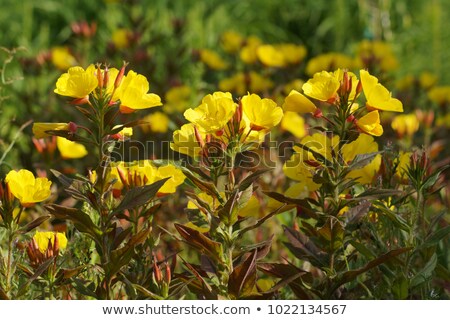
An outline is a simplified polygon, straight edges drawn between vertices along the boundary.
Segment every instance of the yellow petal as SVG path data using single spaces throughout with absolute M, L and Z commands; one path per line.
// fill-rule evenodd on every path
M 379 110 L 399 112 L 403 112 L 403 105 L 398 99 L 392 98 L 391 93 L 383 86 L 379 83 L 377 78 L 371 75 L 365 70 L 360 70 L 360 74 L 363 90 L 367 101 L 366 105 L 370 108 Z
M 317 107 L 306 97 L 302 94 L 295 90 L 292 90 L 289 94 L 285 99 L 283 106 L 284 111 L 289 111 L 301 113 L 313 113 L 316 111 Z

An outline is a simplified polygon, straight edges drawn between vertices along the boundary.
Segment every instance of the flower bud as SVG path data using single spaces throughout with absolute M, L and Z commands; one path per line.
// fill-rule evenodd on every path
M 205 145 L 205 143 L 197 127 L 198 126 L 194 126 L 194 131 L 196 140 L 201 148 L 203 148 Z
M 124 62 L 122 67 L 119 72 L 115 80 L 114 87 L 116 90 L 119 87 L 123 79 L 126 67 L 129 64 L 125 62 Z

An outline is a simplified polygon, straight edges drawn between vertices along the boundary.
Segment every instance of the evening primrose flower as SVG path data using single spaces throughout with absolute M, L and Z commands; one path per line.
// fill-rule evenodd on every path
M 95 70 L 95 65 L 90 65 L 86 70 L 78 66 L 69 68 L 67 73 L 62 74 L 57 81 L 56 86 L 55 93 L 63 96 L 67 96 L 79 99 L 87 97 L 90 93 L 94 91 L 98 84 L 97 78 L 94 74 Z
M 71 141 L 63 137 L 58 136 L 57 139 L 57 147 L 62 157 L 68 159 L 76 159 L 81 158 L 87 155 L 88 153 L 84 145 L 81 144 L 73 141 Z
M 191 157 L 196 158 L 201 154 L 202 150 L 199 143 L 196 138 L 194 129 L 195 125 L 190 123 L 184 125 L 173 133 L 173 141 L 170 145 L 171 149 L 177 152 L 188 155 Z M 202 131 L 198 131 L 203 141 L 206 137 L 206 134 Z
M 349 163 L 354 160 L 357 155 L 372 153 L 378 151 L 378 144 L 375 142 L 373 137 L 366 134 L 360 134 L 357 139 L 343 146 L 341 151 L 345 162 Z M 372 182 L 374 176 L 379 170 L 381 163 L 381 155 L 377 154 L 371 162 L 362 168 L 352 170 L 347 174 L 347 178 L 355 178 L 358 182 L 362 184 L 366 184 Z
M 165 113 L 161 112 L 155 112 L 145 117 L 143 120 L 149 123 L 141 128 L 146 132 L 150 131 L 154 132 L 163 133 L 167 132 L 169 127 L 169 122 L 170 122 L 169 118 Z
M 224 70 L 228 68 L 228 64 L 215 52 L 211 50 L 207 49 L 203 49 L 201 50 L 200 51 L 200 57 L 201 61 L 207 65 L 210 68 L 214 70 Z
M 222 34 L 221 40 L 221 44 L 224 50 L 229 53 L 235 53 L 239 51 L 241 47 L 244 42 L 244 38 L 238 33 L 234 31 L 227 31 Z
M 284 112 L 284 115 L 281 122 L 281 128 L 288 131 L 294 135 L 295 137 L 300 138 L 304 137 L 306 135 L 305 122 L 304 118 L 297 113 L 295 112 Z
M 359 119 L 358 118 L 355 122 L 356 126 L 363 132 L 364 132 L 370 135 L 377 136 L 381 136 L 383 133 L 383 128 L 380 123 L 380 118 L 379 114 L 377 110 L 374 110 L 365 115 Z
M 281 44 L 276 46 L 276 49 L 279 50 L 282 54 L 284 58 L 285 64 L 297 64 L 301 62 L 304 58 L 305 57 L 307 52 L 305 47 L 301 45 L 298 45 L 286 43 L 285 44 Z
M 254 36 L 251 36 L 246 39 L 246 45 L 241 49 L 240 54 L 240 58 L 244 63 L 249 64 L 253 64 L 258 61 L 257 49 L 262 43 L 262 41 L 258 38 Z
M 370 110 L 376 109 L 379 110 L 399 112 L 403 112 L 403 106 L 400 100 L 392 97 L 390 92 L 382 85 L 378 83 L 378 79 L 374 76 L 370 75 L 368 71 L 364 70 L 360 70 L 360 76 L 363 89 L 367 101 L 365 106 Z
M 330 71 L 334 70 L 338 68 L 345 69 L 353 69 L 355 65 L 355 61 L 350 57 L 347 56 L 340 53 L 331 52 L 325 54 L 319 55 L 309 60 L 306 67 L 306 74 L 311 76 L 319 72 L 324 71 Z
M 306 136 L 301 140 L 301 144 L 318 153 L 328 160 L 332 162 L 333 152 L 337 153 L 337 148 L 339 144 L 339 136 L 333 135 L 331 138 L 324 134 L 320 133 L 314 133 L 314 135 Z M 314 156 L 311 152 L 305 150 L 299 146 L 294 146 L 294 151 L 303 155 L 302 159 L 305 161 L 312 161 L 314 162 L 318 160 Z
M 407 136 L 412 136 L 419 128 L 419 122 L 417 116 L 413 113 L 411 114 L 399 115 L 395 117 L 392 121 L 391 126 L 397 133 L 399 137 L 403 137 L 406 133 Z
M 406 179 L 407 177 L 407 172 L 409 168 L 410 164 L 410 160 L 412 153 L 413 152 L 402 152 L 402 150 L 399 154 L 398 161 L 395 172 L 396 177 L 398 177 L 401 181 Z
M 49 197 L 51 193 L 50 186 L 51 188 L 51 182 L 46 178 L 35 178 L 33 174 L 29 170 L 22 169 L 18 171 L 13 170 L 8 173 L 5 179 L 5 181 L 8 185 L 10 191 L 20 202 L 24 207 L 30 206 L 35 203 L 43 201 Z
M 240 72 L 229 78 L 222 79 L 219 83 L 219 89 L 223 91 L 227 91 L 234 92 L 240 96 L 244 95 L 248 91 L 255 93 L 260 93 L 272 88 L 274 84 L 271 80 L 251 70 L 249 73 Z
M 309 100 L 309 99 L 299 92 L 293 89 L 285 99 L 283 106 L 284 111 L 290 111 L 300 113 L 302 114 L 307 113 L 314 113 L 317 109 L 317 108 L 314 103 Z
M 202 99 L 201 105 L 194 109 L 190 108 L 184 112 L 184 115 L 187 120 L 196 125 L 200 129 L 206 133 L 213 133 L 222 130 L 235 113 L 236 105 L 234 102 L 230 93 L 216 92 L 212 94 L 209 94 Z
M 51 136 L 52 135 L 45 133 L 48 131 L 59 130 L 64 131 L 68 131 L 69 129 L 69 124 L 67 123 L 34 123 L 32 129 L 34 135 L 36 139 L 40 139 Z
M 186 110 L 188 106 L 189 101 L 192 91 L 190 87 L 185 85 L 177 86 L 171 88 L 166 92 L 165 97 L 165 101 L 164 108 L 165 112 L 169 113 L 178 112 L 182 112 Z
M 51 60 L 54 65 L 59 69 L 62 70 L 66 70 L 76 65 L 77 63 L 76 59 L 75 58 L 70 52 L 69 48 L 65 46 L 61 47 L 57 46 L 59 47 L 53 47 L 51 50 Z
M 389 71 L 394 70 L 398 67 L 398 63 L 397 59 L 393 53 L 391 46 L 387 43 L 380 41 L 375 41 L 363 40 L 358 47 L 358 54 L 362 64 L 368 67 L 371 63 L 376 63 L 379 68 L 383 71 Z
M 67 246 L 67 238 L 64 233 L 58 232 L 41 232 L 37 231 L 33 237 L 33 240 L 35 240 L 37 244 L 38 248 L 41 253 L 45 253 L 49 248 L 49 244 L 53 247 L 55 243 L 55 238 L 57 238 L 58 242 L 58 248 L 61 249 L 65 249 Z
M 162 105 L 161 98 L 157 95 L 152 93 L 148 93 L 149 89 L 149 83 L 146 77 L 130 70 L 121 82 L 114 94 L 113 101 L 120 100 L 120 109 L 122 113 L 128 113 L 137 110 L 150 108 Z
M 335 74 L 327 71 L 324 71 L 314 74 L 313 78 L 308 80 L 302 87 L 304 94 L 312 98 L 322 101 L 327 101 L 333 103 L 337 97 L 337 92 L 340 86 L 340 83 Z
M 428 91 L 428 98 L 432 101 L 440 105 L 443 105 L 447 103 L 450 103 L 450 86 L 438 86 L 433 88 Z
M 173 165 L 169 164 L 170 165 L 166 165 L 158 167 L 154 182 L 161 180 L 165 178 L 169 178 L 159 190 L 159 193 L 168 194 L 176 192 L 176 188 L 183 183 L 186 177 L 181 170 Z
M 284 56 L 283 53 L 274 46 L 270 45 L 262 45 L 257 48 L 257 55 L 260 61 L 265 65 L 271 67 L 282 67 L 286 66 L 286 61 Z
M 315 183 L 313 180 L 313 176 L 315 171 L 314 167 L 310 166 L 304 162 L 304 153 L 294 153 L 288 161 L 284 164 L 283 169 L 284 174 L 288 177 L 298 182 L 295 189 L 304 191 L 307 193 L 315 191 L 320 188 L 320 184 Z
M 264 130 L 268 130 L 280 123 L 283 116 L 283 112 L 282 108 L 277 105 L 273 100 L 265 98 L 261 99 L 258 95 L 254 94 L 249 94 L 245 96 L 241 100 L 244 116 L 250 121 L 250 125 L 251 129 L 257 131 Z
M 130 38 L 131 34 L 130 30 L 124 28 L 120 28 L 115 30 L 114 31 L 111 38 L 111 39 L 115 47 L 119 49 L 123 49 L 129 47 L 130 43 Z

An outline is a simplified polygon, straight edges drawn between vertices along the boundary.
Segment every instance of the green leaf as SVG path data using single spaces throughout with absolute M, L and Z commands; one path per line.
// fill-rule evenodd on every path
M 414 275 L 410 282 L 410 287 L 414 287 L 418 286 L 431 279 L 432 276 L 437 264 L 437 256 L 435 252 L 431 257 L 430 259 L 424 267 L 424 268 Z
M 50 215 L 46 215 L 37 218 L 31 222 L 24 226 L 19 229 L 19 233 L 25 234 L 39 226 L 44 222 L 50 218 Z
M 373 189 L 369 189 L 354 197 L 355 200 L 372 200 L 377 199 L 394 196 L 402 194 L 402 191 L 398 190 L 390 189 L 383 189 L 371 188 Z
M 236 267 L 230 275 L 228 282 L 228 290 L 230 294 L 237 298 L 241 297 L 241 296 L 250 294 L 253 290 L 256 283 L 256 264 L 257 250 L 254 250 L 244 261 L 243 263 Z
M 46 271 L 48 267 L 52 264 L 55 258 L 56 257 L 52 257 L 44 262 L 37 268 L 35 272 L 19 289 L 17 295 L 13 298 L 17 299 L 26 293 L 27 293 L 29 287 L 32 283 L 34 281 L 45 271 Z
M 314 265 L 320 267 L 324 267 L 329 265 L 328 259 L 328 255 L 314 244 L 306 235 L 286 226 L 283 226 L 285 235 L 287 236 L 289 242 L 285 242 L 285 244 L 288 248 L 297 258 L 311 262 Z
M 262 175 L 272 170 L 273 169 L 259 169 L 249 175 L 243 179 L 241 181 L 238 185 L 238 187 L 239 191 L 243 191 L 247 189 Z
M 326 166 L 330 166 L 333 164 L 328 159 L 318 152 L 314 150 L 303 144 L 299 143 L 296 143 L 293 145 L 298 146 L 304 150 L 305 150 L 311 153 L 315 158 Z
M 275 192 L 268 192 L 264 191 L 263 193 L 272 198 L 280 202 L 288 204 L 293 204 L 300 208 L 302 212 L 309 216 L 313 218 L 317 218 L 317 214 L 316 212 L 311 206 L 307 199 L 298 199 L 287 197 L 285 195 Z
M 138 284 L 132 284 L 135 289 L 147 298 L 149 298 L 155 300 L 164 300 L 164 298 L 150 291 L 142 286 Z
M 337 289 L 342 285 L 346 283 L 354 280 L 358 276 L 378 266 L 391 260 L 399 255 L 409 251 L 413 248 L 408 247 L 406 248 L 394 249 L 374 259 L 361 268 L 348 271 L 342 273 L 337 276 L 335 284 L 332 288 L 331 292 L 333 292 Z
M 329 246 L 328 247 L 330 253 L 342 247 L 343 243 L 344 231 L 343 227 L 340 221 L 333 217 L 329 217 L 321 228 L 318 229 L 318 234 L 328 242 Z
M 404 275 L 400 275 L 400 276 L 396 278 L 394 282 L 393 281 L 392 289 L 391 289 L 393 294 L 396 299 L 404 300 L 408 297 L 409 287 L 408 280 Z
M 209 220 L 207 216 L 201 210 L 197 209 L 185 209 L 186 215 L 187 213 L 188 220 L 196 226 L 202 229 L 209 229 Z
M 129 263 L 134 253 L 134 250 L 136 246 L 141 244 L 149 237 L 150 233 L 150 228 L 143 230 L 131 237 L 129 241 L 122 247 L 112 251 L 110 257 L 110 261 L 107 266 L 110 276 L 112 276 L 119 272 L 122 267 Z
M 353 170 L 360 169 L 371 163 L 374 158 L 379 154 L 381 154 L 385 151 L 379 151 L 377 152 L 370 153 L 364 154 L 357 154 L 353 161 L 351 163 L 348 168 L 349 171 Z
M 131 189 L 126 192 L 124 197 L 118 207 L 113 210 L 112 215 L 114 215 L 122 212 L 125 210 L 130 210 L 143 205 L 147 203 L 153 199 L 159 190 L 164 184 L 170 178 L 168 177 L 148 185 L 136 187 Z
M 231 226 L 235 224 L 238 218 L 238 202 L 239 194 L 237 190 L 235 190 L 227 201 L 218 211 L 218 215 L 220 219 L 226 226 Z
M 420 245 L 418 249 L 422 249 L 427 248 L 433 246 L 437 244 L 450 233 L 450 226 L 446 226 L 446 227 L 439 229 L 435 232 L 428 236 L 426 238 L 423 244 L 421 245 Z
M 198 231 L 183 225 L 175 223 L 175 227 L 181 236 L 185 241 L 189 245 L 195 248 L 217 262 L 222 260 L 222 244 L 214 241 L 210 239 Z
M 94 224 L 90 217 L 79 209 L 66 207 L 55 204 L 51 204 L 43 206 L 55 217 L 61 219 L 68 220 L 74 223 L 74 225 L 79 231 L 87 234 L 91 236 L 93 240 L 97 241 L 97 244 L 101 245 L 101 241 L 98 241 L 102 234 L 101 230 Z
M 203 180 L 197 177 L 189 170 L 187 168 L 181 167 L 181 169 L 187 178 L 198 188 L 202 191 L 204 192 L 223 203 L 224 201 L 221 196 L 215 185 L 211 182 Z

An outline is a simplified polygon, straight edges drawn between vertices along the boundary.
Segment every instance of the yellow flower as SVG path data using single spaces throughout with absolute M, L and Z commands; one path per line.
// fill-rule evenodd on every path
M 147 122 L 149 123 L 147 124 L 142 127 L 145 132 L 151 131 L 160 133 L 164 133 L 168 131 L 169 125 L 169 118 L 165 113 L 161 112 L 155 112 L 142 119 Z
M 169 164 L 169 165 L 162 166 L 158 167 L 158 168 L 154 182 L 161 180 L 165 178 L 170 177 L 159 190 L 160 193 L 167 194 L 176 192 L 176 188 L 184 182 L 185 176 L 182 171 L 173 165 Z
M 398 62 L 396 58 L 393 53 L 390 45 L 384 42 L 379 41 L 375 41 L 363 40 L 359 45 L 358 50 L 358 54 L 362 64 L 364 65 L 367 61 L 376 61 L 378 65 L 382 71 L 390 71 L 396 69 L 398 66 Z
M 283 88 L 283 92 L 286 96 L 287 95 L 293 90 L 297 91 L 298 92 L 302 87 L 304 83 L 304 81 L 300 79 L 295 79 L 290 82 L 284 85 Z
M 198 157 L 201 153 L 202 149 L 196 139 L 194 129 L 194 124 L 189 123 L 184 125 L 178 130 L 173 133 L 173 141 L 170 145 L 171 149 L 177 152 L 188 155 L 194 158 Z M 202 139 L 205 139 L 205 133 L 201 131 L 200 132 Z
M 284 56 L 283 53 L 274 46 L 270 45 L 262 45 L 257 48 L 257 55 L 260 61 L 265 65 L 271 67 L 282 67 L 286 66 L 286 61 Z
M 222 34 L 221 41 L 222 46 L 225 51 L 229 53 L 234 53 L 238 52 L 242 45 L 244 41 L 244 39 L 239 33 L 232 31 L 227 31 Z
M 152 93 L 148 93 L 149 89 L 149 83 L 146 77 L 135 72 L 130 70 L 124 78 L 114 94 L 113 101 L 120 100 L 120 107 L 122 112 L 128 112 L 141 109 L 145 109 L 154 107 L 162 105 L 161 98 L 157 95 Z
M 87 155 L 88 153 L 84 145 L 69 140 L 65 138 L 57 136 L 57 147 L 62 157 L 68 159 L 74 159 L 81 158 Z
M 392 97 L 390 92 L 383 86 L 379 83 L 377 77 L 370 75 L 366 70 L 360 70 L 361 83 L 363 88 L 364 94 L 367 100 L 366 105 L 370 110 L 373 109 L 388 111 L 403 112 L 403 106 L 401 102 L 397 99 Z
M 257 49 L 262 43 L 260 39 L 254 36 L 253 36 L 246 38 L 246 45 L 241 49 L 240 54 L 240 58 L 244 63 L 249 64 L 253 64 L 258 61 Z
M 244 96 L 241 101 L 244 115 L 250 121 L 250 125 L 252 129 L 257 131 L 264 130 L 268 130 L 280 123 L 283 116 L 283 111 L 273 100 L 265 98 L 261 99 L 258 95 L 254 94 L 249 94 Z
M 63 96 L 67 96 L 75 98 L 84 98 L 88 96 L 97 87 L 98 83 L 97 77 L 94 75 L 95 69 L 95 65 L 90 65 L 86 70 L 78 66 L 69 68 L 67 73 L 65 73 L 58 78 L 56 85 L 56 89 L 53 91 L 56 93 Z
M 281 44 L 275 47 L 278 50 L 282 53 L 284 57 L 285 63 L 290 64 L 297 64 L 301 62 L 304 58 L 305 57 L 307 52 L 305 47 L 301 45 L 289 44 Z
M 330 138 L 324 134 L 318 133 L 308 136 L 304 137 L 301 141 L 301 143 L 310 149 L 320 154 L 328 160 L 332 162 L 333 155 L 332 151 L 334 150 L 335 153 L 337 153 L 337 148 L 339 144 L 339 136 L 335 135 L 331 138 Z M 298 146 L 294 146 L 294 150 L 298 153 L 303 154 L 302 159 L 305 161 L 315 161 L 317 160 L 311 152 L 307 151 L 302 148 Z
M 345 162 L 349 163 L 354 160 L 357 155 L 372 153 L 378 151 L 378 144 L 374 141 L 373 137 L 366 134 L 360 134 L 356 140 L 343 146 L 341 151 Z M 372 161 L 368 164 L 362 168 L 352 170 L 347 176 L 347 178 L 357 178 L 358 183 L 364 184 L 371 183 L 375 174 L 377 173 L 380 167 L 381 163 L 381 155 L 376 155 Z
M 65 47 L 53 47 L 51 50 L 51 58 L 52 62 L 58 69 L 62 70 L 66 70 L 76 65 L 77 63 L 76 59 L 71 54 L 69 48 L 64 46 Z
M 34 123 L 33 126 L 32 130 L 34 135 L 36 139 L 39 139 L 51 136 L 51 135 L 46 133 L 46 131 L 55 130 L 65 130 L 65 131 L 69 130 L 69 124 L 67 123 Z
M 210 68 L 214 70 L 224 70 L 228 68 L 228 64 L 215 52 L 211 50 L 207 49 L 203 49 L 201 50 L 200 51 L 200 57 L 201 61 L 207 65 Z
M 114 31 L 111 39 L 116 48 L 121 49 L 127 48 L 129 46 L 130 42 L 130 36 L 131 32 L 127 29 L 123 28 L 119 28 Z
M 337 96 L 337 92 L 340 86 L 340 82 L 334 74 L 326 71 L 322 71 L 322 72 L 314 74 L 313 78 L 308 80 L 302 87 L 304 94 L 312 98 L 322 101 L 328 101 L 333 102 Z
M 345 69 L 353 69 L 355 64 L 354 60 L 349 57 L 339 53 L 335 53 L 331 52 L 331 53 L 322 54 L 315 57 L 310 60 L 309 61 L 306 67 L 306 74 L 310 75 L 310 76 L 315 74 L 324 70 L 326 71 L 330 71 L 334 70 L 338 68 Z
M 33 238 L 36 242 L 41 253 L 45 253 L 48 249 L 49 243 L 49 241 L 53 247 L 55 242 L 55 237 L 57 237 L 58 241 L 58 248 L 61 249 L 65 249 L 67 246 L 67 239 L 64 233 L 58 232 L 41 232 L 37 231 L 33 237 Z
M 420 74 L 419 78 L 419 82 L 422 88 L 427 89 L 428 89 L 435 85 L 436 84 L 438 79 L 436 75 L 429 72 L 424 72 Z
M 450 86 L 440 86 L 432 88 L 428 92 L 428 98 L 432 101 L 440 105 L 442 105 L 450 102 Z
M 399 115 L 395 117 L 392 121 L 391 125 L 392 129 L 394 129 L 400 137 L 404 136 L 405 134 L 409 136 L 412 136 L 419 128 L 419 121 L 417 117 L 414 113 L 411 114 Z
M 290 178 L 299 182 L 295 185 L 295 189 L 301 191 L 298 193 L 307 193 L 318 190 L 320 188 L 320 184 L 315 183 L 313 180 L 313 175 L 315 171 L 315 168 L 308 165 L 304 162 L 303 153 L 294 153 L 288 161 L 284 164 L 283 169 L 285 175 Z
M 168 113 L 178 112 L 182 112 L 186 110 L 188 106 L 189 101 L 191 94 L 191 88 L 185 85 L 176 86 L 168 90 L 165 95 L 165 99 L 164 110 Z
M 356 120 L 356 124 L 359 129 L 364 132 L 370 135 L 377 136 L 381 136 L 383 133 L 383 128 L 380 123 L 380 119 L 379 114 L 377 110 L 374 110 L 365 115 L 358 120 Z
M 8 184 L 9 189 L 14 196 L 18 199 L 23 206 L 30 206 L 31 204 L 43 201 L 49 197 L 51 193 L 50 186 L 51 188 L 51 182 L 46 178 L 35 178 L 33 174 L 29 170 L 22 169 L 18 171 L 13 170 L 8 173 L 4 181 Z
M 242 71 L 229 78 L 222 79 L 219 83 L 219 89 L 223 91 L 228 91 L 235 92 L 237 95 L 242 96 L 248 91 L 256 93 L 260 93 L 265 91 L 273 87 L 274 83 L 269 79 L 253 71 L 251 71 L 245 75 Z
M 285 99 L 283 106 L 284 111 L 289 111 L 301 113 L 301 114 L 306 113 L 313 113 L 315 112 L 317 108 L 314 103 L 313 103 L 306 97 L 302 94 L 295 90 L 292 90 L 289 94 Z
M 233 101 L 230 93 L 216 92 L 204 97 L 200 106 L 194 109 L 191 108 L 185 111 L 184 115 L 187 120 L 196 125 L 200 129 L 206 133 L 213 133 L 222 130 L 235 113 L 236 105 Z
M 395 175 L 401 180 L 405 179 L 407 177 L 406 173 L 409 168 L 411 155 L 412 155 L 412 152 L 400 152 L 399 154 L 397 167 L 396 168 Z
M 288 131 L 294 135 L 295 137 L 300 138 L 304 137 L 306 135 L 305 124 L 304 118 L 298 114 L 294 112 L 285 112 L 281 122 L 281 128 Z

